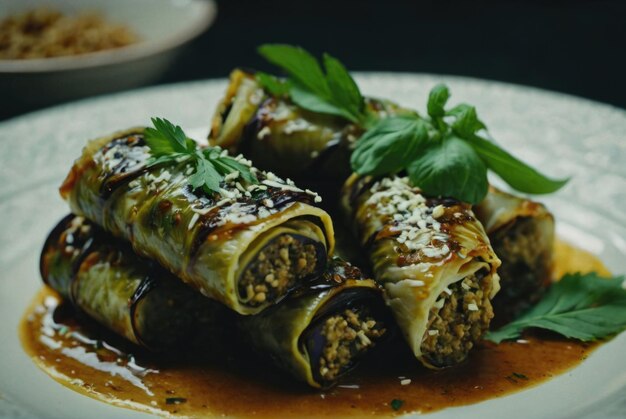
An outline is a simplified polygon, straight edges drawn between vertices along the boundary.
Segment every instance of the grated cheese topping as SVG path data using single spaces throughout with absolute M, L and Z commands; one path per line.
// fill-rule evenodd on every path
M 277 213 L 276 203 L 269 198 L 251 202 L 252 192 L 267 191 L 268 187 L 310 195 L 316 203 L 322 199 L 315 191 L 299 189 L 291 179 L 283 180 L 271 172 L 263 172 L 252 166 L 252 162 L 239 154 L 234 159 L 241 164 L 247 166 L 252 174 L 258 177 L 261 183 L 257 184 L 247 184 L 238 170 L 225 175 L 221 184 L 216 203 L 215 196 L 196 195 L 189 187 L 187 177 L 195 171 L 195 167 L 189 162 L 180 161 L 178 166 L 152 170 L 129 182 L 128 186 L 132 189 L 140 188 L 154 194 L 159 193 L 167 188 L 171 197 L 182 197 L 189 202 L 189 208 L 194 212 L 187 227 L 190 231 L 201 218 L 219 207 L 229 207 L 221 212 L 217 227 L 228 223 L 239 224 L 249 224 Z M 116 140 L 94 154 L 94 161 L 107 172 L 119 171 L 121 173 L 132 171 L 134 166 L 142 167 L 150 157 L 149 147 Z M 228 156 L 228 150 L 220 150 L 220 156 Z
M 150 156 L 150 150 L 148 146 L 129 146 L 125 141 L 117 141 L 110 147 L 103 147 L 94 154 L 93 159 L 99 165 L 101 165 L 106 172 L 115 172 L 118 167 L 123 163 L 127 171 L 130 171 L 132 167 L 144 164 Z
M 439 205 L 433 208 L 428 206 L 426 199 L 418 188 L 411 186 L 407 177 L 389 177 L 376 182 L 370 189 L 371 195 L 366 202 L 366 205 L 374 206 L 378 215 L 387 216 L 393 224 L 390 229 L 401 233 L 394 239 L 412 251 L 419 251 L 425 256 L 431 258 L 442 258 L 450 254 L 450 248 L 446 243 L 450 239 L 449 235 L 441 230 L 441 223 L 435 220 L 443 215 L 445 210 L 443 206 Z

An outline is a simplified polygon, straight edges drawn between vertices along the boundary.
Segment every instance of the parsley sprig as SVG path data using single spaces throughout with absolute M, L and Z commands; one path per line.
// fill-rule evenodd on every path
M 526 328 L 538 328 L 550 330 L 566 337 L 586 341 L 604 338 L 622 331 L 626 329 L 626 291 L 623 287 L 625 277 L 602 278 L 597 273 L 579 274 L 566 274 L 561 280 L 553 284 L 540 302 L 517 319 L 496 331 L 491 331 L 486 335 L 486 339 L 499 343 L 504 340 L 517 339 Z
M 518 191 L 534 194 L 542 194 L 555 192 L 567 183 L 568 179 L 551 179 L 516 158 L 485 137 L 486 125 L 478 118 L 475 107 L 464 103 L 446 110 L 450 94 L 448 87 L 442 84 L 436 86 L 431 90 L 427 105 L 427 116 L 408 115 L 377 118 L 366 110 L 363 97 L 357 85 L 345 68 L 339 61 L 327 54 L 323 55 L 324 72 L 320 64 L 312 55 L 300 48 L 287 45 L 264 45 L 259 48 L 259 53 L 272 63 L 283 69 L 289 75 L 285 81 L 264 73 L 259 73 L 257 79 L 270 93 L 279 96 L 287 95 L 296 105 L 308 110 L 342 117 L 365 128 L 366 132 L 357 142 L 351 157 L 351 167 L 357 174 L 379 176 L 406 172 L 414 185 L 418 186 L 428 195 L 453 197 L 474 204 L 484 199 L 488 189 L 487 171 L 491 170 Z
M 201 188 L 207 193 L 220 192 L 220 184 L 229 173 L 238 172 L 240 177 L 246 182 L 250 184 L 258 183 L 256 176 L 251 172 L 250 167 L 225 154 L 219 147 L 213 147 L 199 148 L 195 141 L 187 137 L 181 127 L 173 124 L 168 120 L 160 118 L 151 118 L 154 127 L 149 127 L 144 130 L 144 139 L 150 150 L 151 156 L 147 163 L 148 167 L 153 167 L 159 165 L 172 165 L 190 162 L 194 167 L 194 171 L 189 178 L 189 183 L 194 189 Z

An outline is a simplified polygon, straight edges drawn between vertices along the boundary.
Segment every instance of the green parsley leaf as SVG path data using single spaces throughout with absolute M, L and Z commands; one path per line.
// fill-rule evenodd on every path
M 230 158 L 213 158 L 213 163 L 220 174 L 221 173 L 225 175 L 232 172 L 237 171 L 243 179 L 246 182 L 250 184 L 257 184 L 258 180 L 255 175 L 251 172 L 249 167 L 241 163 L 234 159 Z
M 198 158 L 196 161 L 196 171 L 189 178 L 189 183 L 194 189 L 201 188 L 210 191 L 219 191 L 220 187 L 220 183 L 223 179 L 223 177 L 216 169 L 212 163 L 212 161 L 204 158 Z
M 164 119 L 160 118 L 150 118 L 155 128 L 146 128 L 144 132 L 144 139 L 151 150 L 152 155 L 157 158 L 163 156 L 170 155 L 176 153 L 187 153 L 190 151 L 188 142 L 185 134 L 180 126 L 176 126 Z
M 429 115 L 433 118 L 440 118 L 444 116 L 445 112 L 444 108 L 450 96 L 449 88 L 444 84 L 437 84 L 431 91 L 429 95 L 427 106 L 427 111 Z
M 292 101 L 299 106 L 310 111 L 340 116 L 354 123 L 363 123 L 367 117 L 364 111 L 364 100 L 357 85 L 343 65 L 338 60 L 327 54 L 323 55 L 324 71 L 316 58 L 302 48 L 288 45 L 267 44 L 259 47 L 258 52 L 270 62 L 282 68 L 289 75 L 288 90 Z M 275 83 L 264 76 L 257 78 L 264 87 L 269 86 L 268 90 L 273 94 L 272 89 L 276 90 Z
M 493 143 L 476 135 L 468 136 L 469 143 L 487 165 L 493 171 L 506 182 L 515 189 L 522 192 L 534 194 L 545 194 L 557 191 L 567 183 L 570 179 L 551 179 L 516 158 Z
M 626 329 L 626 291 L 623 287 L 624 277 L 602 278 L 597 273 L 579 274 L 566 274 L 561 280 L 553 284 L 540 302 L 517 319 L 498 330 L 489 332 L 485 338 L 497 343 L 519 337 L 524 329 L 531 328 L 539 328 L 549 330 L 570 338 L 586 341 L 604 338 L 622 331 Z
M 154 128 L 149 127 L 144 130 L 144 140 L 150 149 L 151 157 L 148 161 L 148 167 L 167 164 L 173 165 L 182 163 L 191 160 L 195 170 L 189 177 L 189 183 L 194 189 L 201 188 L 207 193 L 219 192 L 221 183 L 226 175 L 237 171 L 242 180 L 251 184 L 259 182 L 248 166 L 225 154 L 217 147 L 208 147 L 200 150 L 195 141 L 187 137 L 182 129 L 165 119 L 157 118 L 152 118 Z
M 361 175 L 379 176 L 385 174 L 398 172 L 412 162 L 425 147 L 428 136 L 426 124 L 423 120 L 413 117 L 389 117 L 378 121 L 374 127 L 367 131 L 359 140 L 359 147 L 351 154 L 351 164 L 354 171 Z
M 406 168 L 412 183 L 422 189 L 425 194 L 432 195 L 453 197 L 465 202 L 476 204 L 484 198 L 488 190 L 487 169 L 483 162 L 469 144 L 456 136 L 450 136 L 437 143 L 431 145 Z
M 390 403 L 391 408 L 395 411 L 399 410 L 404 404 L 404 400 L 398 399 L 393 399 Z

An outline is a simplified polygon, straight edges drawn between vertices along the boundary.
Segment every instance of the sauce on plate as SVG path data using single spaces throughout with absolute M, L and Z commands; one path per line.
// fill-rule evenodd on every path
M 430 412 L 449 407 L 470 404 L 512 393 L 541 383 L 576 366 L 586 358 L 597 345 L 562 339 L 550 334 L 527 335 L 517 341 L 498 344 L 483 341 L 462 365 L 442 371 L 428 371 L 416 362 L 406 345 L 386 342 L 336 387 L 323 391 L 312 390 L 251 356 L 247 351 L 234 350 L 227 353 L 213 353 L 209 351 L 172 355 L 157 355 L 148 353 L 129 344 L 76 313 L 51 290 L 43 288 L 35 298 L 23 317 L 20 330 L 23 346 L 39 367 L 65 386 L 94 398 L 116 405 L 162 415 L 260 417 L 355 417 L 370 416 L 387 417 L 413 411 Z M 608 275 L 608 271 L 595 256 L 558 241 L 555 251 L 555 273 L 596 271 Z

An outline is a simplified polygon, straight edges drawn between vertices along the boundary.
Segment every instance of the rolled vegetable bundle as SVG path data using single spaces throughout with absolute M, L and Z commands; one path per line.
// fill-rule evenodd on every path
M 224 306 L 201 295 L 174 278 L 171 274 L 153 262 L 137 257 L 127 244 L 111 237 L 94 224 L 82 217 L 69 214 L 54 228 L 47 239 L 41 254 L 40 267 L 43 280 L 64 298 L 69 300 L 78 308 L 111 330 L 137 344 L 152 350 L 164 350 L 181 345 L 188 345 L 196 339 L 204 344 L 210 344 L 212 350 L 221 347 L 229 313 Z
M 327 213 L 311 204 L 320 199 L 312 191 L 304 191 L 268 172 L 262 172 L 250 167 L 250 172 L 256 175 L 258 183 L 248 184 L 238 177 L 239 171 L 225 177 L 217 193 L 207 193 L 190 185 L 190 177 L 194 171 L 189 160 L 167 166 L 147 166 L 151 151 L 144 141 L 142 128 L 135 128 L 89 142 L 72 168 L 61 188 L 61 195 L 68 200 L 72 211 L 93 221 L 117 237 L 128 240 L 136 253 L 154 259 L 184 281 L 205 295 L 216 299 L 241 314 L 255 314 L 283 298 L 289 290 L 318 275 L 324 269 L 328 253 L 332 254 L 334 244 L 332 222 Z M 249 161 L 238 157 L 238 163 L 250 166 Z
M 554 217 L 542 204 L 506 193 L 492 187 L 484 201 L 474 208 L 477 217 L 482 223 L 489 237 L 494 250 L 503 263 L 498 270 L 501 280 L 501 290 L 493 301 L 497 323 L 507 322 L 536 302 L 541 296 L 551 281 L 552 258 L 554 242 Z
M 360 242 L 368 254 L 375 278 L 385 286 L 387 301 L 404 335 L 416 357 L 427 367 L 436 368 L 454 365 L 464 360 L 469 351 L 488 329 L 493 314 L 491 300 L 500 288 L 496 268 L 501 264 L 491 247 L 482 226 L 476 219 L 469 205 L 450 199 L 437 199 L 424 197 L 418 188 L 411 186 L 407 178 L 396 176 L 376 180 L 369 177 L 361 178 L 354 175 L 344 185 L 342 205 L 348 217 L 352 220 Z
M 364 132 L 363 128 L 334 116 L 307 111 L 295 105 L 285 98 L 275 96 L 264 90 L 253 75 L 239 70 L 231 72 L 230 81 L 226 94 L 219 105 L 213 118 L 209 138 L 209 143 L 240 153 L 253 160 L 258 167 L 272 170 L 282 176 L 316 178 L 342 182 L 351 174 L 349 161 L 351 152 L 357 140 Z M 374 116 L 380 116 L 410 112 L 388 101 L 366 98 L 367 112 Z
M 262 354 L 271 357 L 276 364 L 297 378 L 316 388 L 332 386 L 342 376 L 355 367 L 359 359 L 388 333 L 389 316 L 383 300 L 380 287 L 371 279 L 365 279 L 359 269 L 339 259 L 331 261 L 326 272 L 307 288 L 299 290 L 280 303 L 254 316 L 248 316 L 240 318 L 240 329 L 244 337 Z

